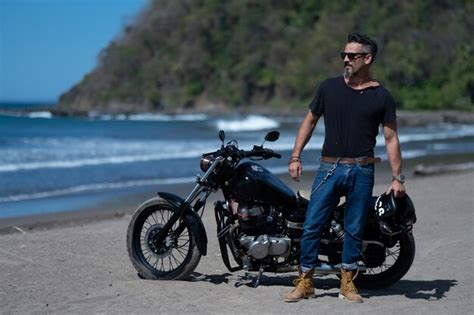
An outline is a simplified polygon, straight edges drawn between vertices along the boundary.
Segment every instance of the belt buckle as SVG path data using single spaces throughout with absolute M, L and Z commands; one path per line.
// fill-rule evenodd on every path
M 356 161 L 361 165 L 367 165 L 368 163 L 368 158 L 366 157 L 360 157 L 356 158 Z

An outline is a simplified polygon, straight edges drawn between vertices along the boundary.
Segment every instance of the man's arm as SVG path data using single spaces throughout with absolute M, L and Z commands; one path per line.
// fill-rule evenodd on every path
M 402 164 L 401 152 L 400 148 L 396 121 L 394 121 L 384 125 L 383 129 L 384 135 L 387 154 L 391 168 L 393 176 L 398 176 L 401 174 Z M 405 188 L 403 184 L 397 180 L 392 180 L 390 187 L 387 192 L 394 191 L 395 197 L 402 197 L 405 193 Z
M 307 114 L 303 120 L 298 131 L 296 138 L 294 147 L 289 163 L 289 174 L 294 180 L 299 181 L 302 173 L 302 166 L 300 158 L 301 153 L 307 143 L 310 139 L 319 118 L 319 116 L 315 115 L 309 110 Z

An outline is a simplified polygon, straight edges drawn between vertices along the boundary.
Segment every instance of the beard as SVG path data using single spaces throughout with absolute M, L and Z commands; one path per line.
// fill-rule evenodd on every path
M 353 74 L 352 68 L 350 67 L 345 67 L 344 70 L 343 75 L 345 79 L 349 79 Z
M 343 75 L 345 79 L 348 79 L 353 77 L 357 75 L 358 72 L 356 70 L 355 72 L 352 66 L 351 66 L 347 63 L 345 63 L 344 66 L 344 70 Z

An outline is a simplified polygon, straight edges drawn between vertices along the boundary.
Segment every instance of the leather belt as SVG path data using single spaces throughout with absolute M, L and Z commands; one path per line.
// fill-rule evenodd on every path
M 321 162 L 330 163 L 335 163 L 339 158 L 339 163 L 344 164 L 354 164 L 358 163 L 361 165 L 373 164 L 376 163 L 381 162 L 381 158 L 379 157 L 365 157 L 351 158 L 341 157 L 343 158 L 332 157 L 322 156 L 321 158 Z

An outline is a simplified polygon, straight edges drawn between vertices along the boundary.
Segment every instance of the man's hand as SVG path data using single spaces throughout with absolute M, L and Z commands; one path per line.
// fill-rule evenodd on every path
M 386 192 L 386 194 L 389 194 L 392 190 L 394 193 L 395 198 L 402 197 L 405 195 L 405 188 L 403 184 L 396 180 L 393 180 L 390 187 Z
M 302 122 L 298 131 L 295 142 L 294 148 L 292 152 L 288 167 L 289 174 L 294 180 L 299 181 L 302 173 L 302 165 L 300 157 L 302 151 L 306 144 L 309 140 L 317 123 L 319 116 L 314 114 L 309 110 Z
M 302 174 L 302 165 L 301 161 L 292 161 L 294 162 L 290 162 L 288 168 L 289 174 L 295 181 L 299 181 Z

